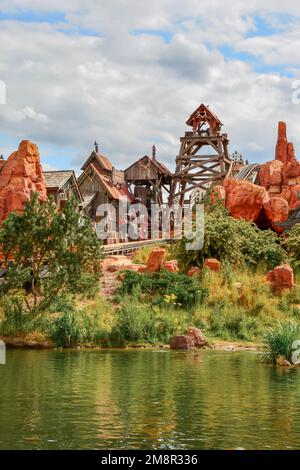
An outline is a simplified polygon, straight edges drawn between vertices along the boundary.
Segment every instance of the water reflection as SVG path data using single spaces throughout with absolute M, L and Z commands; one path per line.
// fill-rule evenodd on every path
M 300 369 L 284 370 L 259 364 L 254 353 L 237 353 L 205 351 L 188 352 L 150 351 L 75 351 L 71 352 L 41 351 L 8 351 L 7 366 L 0 366 L 0 449 L 77 449 L 125 449 L 129 448 L 154 449 L 225 449 L 243 447 L 247 449 L 264 448 L 300 448 Z

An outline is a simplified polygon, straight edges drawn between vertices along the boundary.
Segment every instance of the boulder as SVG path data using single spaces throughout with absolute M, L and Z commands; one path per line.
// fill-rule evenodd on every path
M 281 188 L 283 180 L 282 174 L 282 170 L 284 165 L 282 161 L 278 160 L 273 160 L 261 165 L 258 177 L 258 181 L 260 186 L 262 186 L 268 190 L 273 186 L 278 186 Z
M 194 347 L 194 339 L 190 336 L 184 335 L 180 335 L 182 336 L 173 336 L 170 341 L 170 348 L 173 349 L 183 349 L 187 350 L 195 348 Z
M 294 275 L 293 270 L 289 264 L 283 264 L 278 266 L 273 270 L 267 273 L 266 277 L 267 281 L 271 283 L 273 288 L 276 293 L 281 293 L 284 289 L 292 290 L 294 287 Z
M 258 217 L 262 208 L 269 200 L 269 195 L 265 188 L 254 184 L 244 180 L 235 180 L 227 177 L 224 181 L 224 186 L 226 193 L 226 207 L 228 210 L 230 215 L 238 219 L 243 219 L 249 221 L 255 221 Z
M 194 342 L 194 346 L 198 348 L 202 348 L 206 346 L 208 343 L 206 338 L 203 334 L 200 329 L 194 327 L 190 327 L 187 332 L 187 336 L 189 336 L 193 338 Z
M 279 223 L 287 221 L 289 217 L 289 207 L 288 203 L 284 198 L 280 197 L 272 197 L 264 206 L 265 214 L 272 228 L 278 233 L 283 233 L 284 228 L 277 225 L 278 221 Z
M 188 276 L 192 277 L 197 276 L 199 275 L 201 271 L 199 267 L 193 266 L 192 266 L 187 273 Z
M 209 258 L 204 261 L 203 268 L 207 268 L 214 272 L 219 272 L 221 269 L 221 262 L 214 258 Z
M 12 153 L 6 161 L 2 162 L 0 170 L 0 225 L 12 211 L 22 212 L 25 204 L 29 199 L 32 193 L 37 192 L 41 201 L 47 200 L 47 194 L 46 187 L 41 165 L 38 148 L 35 144 L 27 140 L 23 140 L 19 146 L 18 151 Z
M 158 248 L 152 250 L 148 258 L 146 266 L 146 271 L 149 272 L 159 272 L 162 268 L 162 267 L 165 262 L 166 254 L 166 250 L 162 248 Z
M 282 172 L 283 182 L 284 185 L 288 186 L 300 183 L 300 162 L 296 161 L 291 161 L 293 162 L 289 162 L 283 166 Z
M 175 260 L 168 261 L 163 264 L 163 269 L 164 269 L 170 272 L 177 273 L 179 272 L 178 260 L 175 259 Z

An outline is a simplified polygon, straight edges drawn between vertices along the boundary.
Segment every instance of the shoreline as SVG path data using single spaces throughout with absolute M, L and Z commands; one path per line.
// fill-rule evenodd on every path
M 136 350 L 140 349 L 155 350 L 160 349 L 171 350 L 169 344 L 159 343 L 155 344 L 143 343 L 129 343 L 123 346 L 110 346 L 88 345 L 84 344 L 71 348 L 57 348 L 54 343 L 49 340 L 41 341 L 26 340 L 26 339 L 18 337 L 12 337 L 0 336 L 0 341 L 4 342 L 7 349 L 41 350 L 76 350 L 80 351 L 85 350 L 130 350 Z M 199 349 L 220 350 L 231 352 L 244 351 L 261 351 L 262 347 L 261 343 L 234 341 L 230 341 L 218 339 L 209 340 L 209 346 Z M 189 351 L 184 349 L 179 349 L 176 351 Z M 197 350 L 197 348 L 195 348 L 190 351 Z

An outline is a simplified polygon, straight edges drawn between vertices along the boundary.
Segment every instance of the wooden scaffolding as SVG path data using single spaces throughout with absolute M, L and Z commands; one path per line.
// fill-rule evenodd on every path
M 176 159 L 176 168 L 171 187 L 169 202 L 170 206 L 177 200 L 180 206 L 190 201 L 185 199 L 187 194 L 196 189 L 207 191 L 211 185 L 222 183 L 223 179 L 230 174 L 231 170 L 232 162 L 228 154 L 228 142 L 227 134 L 221 134 L 222 123 L 216 115 L 210 110 L 208 106 L 201 104 L 192 114 L 186 123 L 193 128 L 192 132 L 186 132 L 184 137 L 180 139 L 181 144 L 179 154 Z

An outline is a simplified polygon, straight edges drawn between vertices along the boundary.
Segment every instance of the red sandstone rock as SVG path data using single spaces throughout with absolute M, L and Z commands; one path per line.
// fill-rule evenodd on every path
M 288 150 L 288 145 L 286 131 L 286 123 L 284 122 L 279 122 L 278 125 L 278 138 L 276 146 L 275 157 L 276 160 L 280 160 L 281 162 L 286 163 L 288 162 L 288 153 L 287 148 Z
M 166 250 L 162 248 L 153 249 L 149 256 L 147 262 L 146 271 L 149 272 L 159 272 L 165 262 L 166 254 Z
M 278 233 L 283 233 L 284 228 L 277 225 L 278 222 L 284 222 L 288 220 L 289 216 L 289 207 L 288 203 L 284 198 L 280 197 L 272 197 L 264 206 L 265 214 L 271 225 L 274 230 Z
M 259 177 L 259 185 L 269 190 L 270 186 L 277 186 L 281 187 L 283 179 L 282 176 L 282 170 L 284 165 L 282 161 L 277 160 L 273 160 L 261 165 L 260 169 L 258 179 Z
M 288 163 L 284 165 L 282 172 L 283 179 L 283 183 L 284 185 L 288 185 L 300 183 L 300 162 L 296 161 L 292 161 L 294 162 L 288 162 Z
M 292 162 L 296 161 L 295 151 L 294 146 L 294 144 L 290 142 L 287 146 L 287 154 L 288 162 Z
M 226 193 L 226 206 L 230 215 L 238 219 L 242 219 L 250 221 L 255 221 L 258 217 L 263 205 L 267 203 L 269 199 L 269 196 L 265 188 L 251 183 L 247 181 L 230 179 L 229 177 L 224 180 L 224 186 Z
M 190 327 L 187 332 L 187 336 L 189 336 L 193 338 L 195 347 L 200 348 L 202 348 L 207 345 L 207 340 L 205 336 L 203 334 L 200 329 L 192 327 Z
M 293 270 L 290 265 L 286 264 L 281 264 L 283 265 L 278 266 L 273 270 L 269 272 L 266 276 L 267 281 L 271 282 L 272 285 L 276 293 L 281 293 L 285 288 L 290 290 L 294 288 L 294 275 Z
M 194 339 L 190 336 L 184 335 L 180 335 L 182 336 L 175 336 L 171 338 L 170 344 L 170 348 L 173 349 L 193 349 L 194 347 Z
M 225 203 L 226 193 L 224 187 L 219 185 L 217 185 L 213 187 L 210 194 L 210 201 L 212 205 L 214 205 L 218 202 L 216 201 L 221 201 L 224 205 Z
M 187 273 L 188 276 L 192 277 L 197 276 L 199 275 L 201 271 L 199 267 L 193 266 L 192 266 Z
M 179 271 L 178 260 L 175 259 L 175 260 L 168 261 L 163 264 L 163 268 L 170 272 L 178 273 Z
M 204 261 L 203 268 L 207 268 L 214 272 L 219 272 L 221 269 L 221 262 L 214 258 L 209 258 Z
M 47 195 L 44 177 L 43 177 L 38 148 L 32 142 L 24 140 L 20 143 L 18 151 L 12 153 L 8 159 L 1 164 L 0 183 L 0 224 L 13 211 L 22 212 L 25 204 L 29 199 L 32 193 L 37 191 L 40 200 L 47 200 Z

